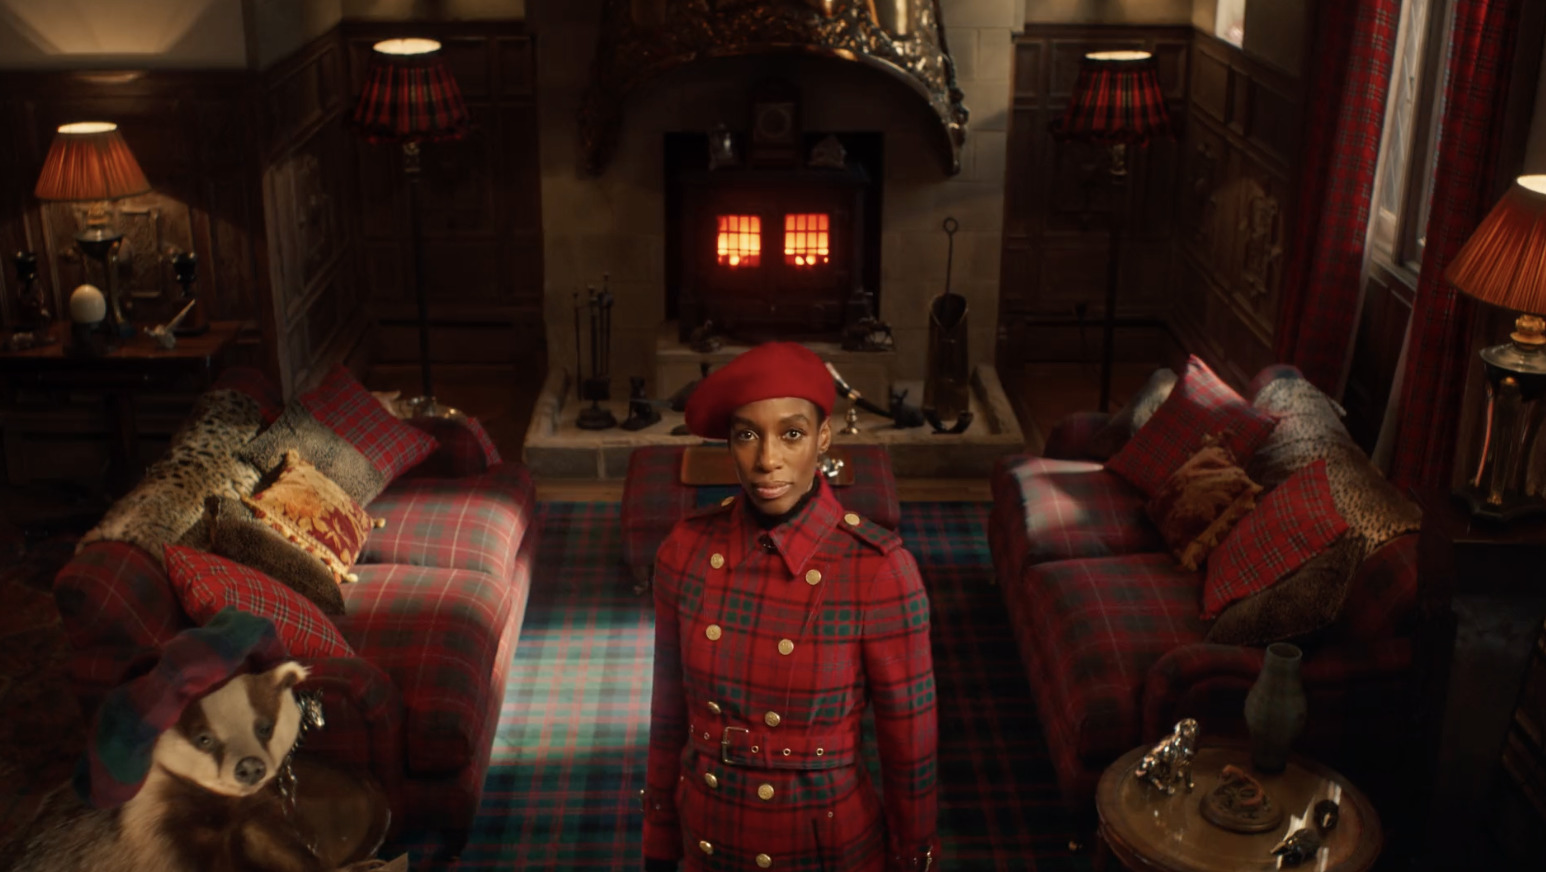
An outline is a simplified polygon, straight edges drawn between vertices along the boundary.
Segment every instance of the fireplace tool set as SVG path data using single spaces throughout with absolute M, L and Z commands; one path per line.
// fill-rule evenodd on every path
M 598 292 L 594 286 L 587 286 L 588 298 L 582 303 L 575 294 L 575 328 L 576 374 L 580 401 L 589 401 L 591 405 L 580 410 L 577 422 L 579 428 L 587 430 L 599 430 L 617 427 L 618 421 L 610 410 L 601 406 L 601 402 L 610 400 L 610 351 L 611 313 L 614 299 L 609 289 L 609 276 L 604 273 L 602 290 Z M 589 330 L 589 346 L 581 345 L 581 309 L 585 312 Z M 589 376 L 585 375 L 581 365 L 583 352 L 589 350 Z

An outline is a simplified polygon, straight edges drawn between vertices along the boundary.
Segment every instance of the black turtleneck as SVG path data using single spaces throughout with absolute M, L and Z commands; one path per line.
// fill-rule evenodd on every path
M 762 530 L 770 530 L 801 515 L 811 502 L 818 494 L 822 486 L 822 474 L 818 471 L 811 486 L 790 509 L 785 512 L 775 515 L 764 513 L 748 498 L 746 505 L 751 517 Z

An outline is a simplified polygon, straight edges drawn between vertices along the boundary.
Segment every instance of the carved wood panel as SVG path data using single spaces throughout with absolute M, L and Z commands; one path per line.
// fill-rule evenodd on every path
M 1191 29 L 1184 27 L 1037 25 L 1016 36 L 1013 103 L 1009 133 L 1000 302 L 1001 362 L 1013 366 L 1041 348 L 1072 347 L 1073 343 L 1016 341 L 1012 337 L 1045 336 L 1047 327 L 1077 332 L 1097 323 L 1103 313 L 1111 221 L 1119 213 L 1125 225 L 1118 318 L 1157 323 L 1171 305 L 1178 191 L 1185 153 L 1179 141 L 1156 141 L 1146 148 L 1129 150 L 1129 175 L 1124 185 L 1113 186 L 1106 171 L 1106 150 L 1081 142 L 1056 141 L 1047 129 L 1063 112 L 1077 77 L 1079 61 L 1086 52 L 1104 49 L 1141 49 L 1155 52 L 1162 87 L 1171 99 L 1168 109 L 1178 135 L 1188 127 L 1186 97 L 1191 59 Z
M 368 67 L 371 46 L 381 39 L 412 34 L 438 39 L 472 117 L 473 131 L 461 141 L 428 143 L 422 147 L 422 174 L 417 196 L 421 231 L 422 273 L 434 328 L 471 325 L 488 332 L 487 342 L 500 348 L 540 353 L 543 340 L 542 236 L 534 57 L 531 41 L 520 22 L 476 22 L 403 25 L 371 22 L 346 22 L 342 27 L 352 93 L 357 95 Z M 405 360 L 417 355 L 416 327 L 416 319 L 410 203 L 399 147 L 355 142 L 365 294 L 381 322 L 380 351 L 386 360 Z M 487 359 L 482 353 L 462 352 L 467 343 L 432 344 L 432 356 L 454 360 Z
M 1182 230 L 1177 239 L 1187 265 L 1181 279 L 1183 286 L 1203 281 L 1208 293 L 1185 287 L 1171 312 L 1172 324 L 1216 368 L 1241 384 L 1270 361 L 1281 299 L 1284 252 L 1296 198 L 1293 188 L 1301 112 L 1300 83 L 1282 72 L 1247 57 L 1231 46 L 1199 32 L 1194 41 L 1189 122 L 1184 140 L 1185 168 L 1180 188 Z

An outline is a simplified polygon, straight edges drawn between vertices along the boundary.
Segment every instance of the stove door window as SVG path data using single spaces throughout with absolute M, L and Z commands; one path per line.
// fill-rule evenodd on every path
M 761 218 L 755 215 L 718 215 L 717 220 L 717 265 L 734 269 L 746 269 L 759 267 L 761 263 Z
M 825 266 L 830 262 L 830 215 L 825 213 L 804 213 L 800 214 L 785 214 L 784 219 L 784 261 L 787 266 L 803 269 Z

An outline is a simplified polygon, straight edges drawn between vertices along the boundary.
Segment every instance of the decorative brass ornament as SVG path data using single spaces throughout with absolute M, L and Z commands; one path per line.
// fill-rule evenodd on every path
M 904 4 L 887 4 L 883 14 L 868 0 L 771 0 L 735 2 L 728 0 L 606 0 L 591 75 L 579 113 L 580 142 L 584 167 L 592 175 L 600 175 L 610 159 L 618 138 L 624 101 L 634 88 L 662 73 L 700 58 L 781 52 L 812 54 L 862 63 L 899 79 L 926 101 L 940 122 L 946 172 L 952 176 L 960 172 L 960 151 L 965 139 L 968 117 L 941 21 L 939 0 L 913 0 Z

